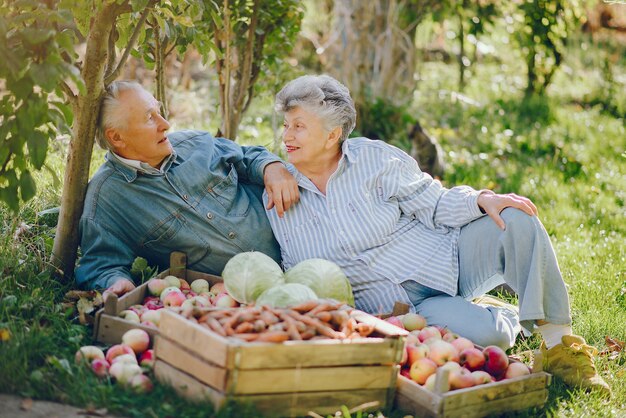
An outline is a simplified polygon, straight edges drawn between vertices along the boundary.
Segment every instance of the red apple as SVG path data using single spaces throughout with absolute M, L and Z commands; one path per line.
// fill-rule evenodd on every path
M 154 350 L 153 349 L 149 349 L 142 353 L 139 359 L 139 362 L 140 366 L 150 369 L 153 368 L 155 360 Z
M 409 331 L 420 330 L 424 328 L 427 325 L 426 320 L 424 317 L 416 313 L 407 313 L 401 317 L 401 320 L 405 329 Z
M 384 320 L 402 329 L 404 329 L 404 326 L 401 320 L 396 316 L 391 316 L 387 318 Z
M 209 292 L 210 286 L 207 280 L 203 279 L 197 279 L 193 281 L 192 281 L 190 285 L 191 291 L 195 292 L 196 294 L 200 294 L 204 292 Z
M 161 292 L 160 299 L 163 304 L 165 299 L 170 293 L 179 293 L 184 296 L 182 292 L 178 287 L 177 287 L 172 286 L 168 287 Z
M 117 364 L 117 363 L 138 364 L 136 356 L 133 354 L 122 354 L 120 355 L 115 357 L 112 361 L 111 365 Z
M 117 362 L 119 363 L 112 364 L 109 370 L 110 375 L 116 379 L 120 384 L 124 385 L 128 384 L 133 377 L 142 373 L 141 367 L 136 364 L 125 363 L 123 362 Z
M 135 355 L 133 350 L 130 346 L 122 344 L 112 345 L 107 351 L 106 354 L 106 359 L 109 364 L 112 364 L 113 359 L 118 356 L 124 354 L 131 354 Z
M 441 334 L 438 328 L 430 326 L 428 326 L 419 331 L 418 337 L 421 343 L 422 342 L 423 342 L 430 338 L 434 337 L 438 339 L 441 339 Z
M 462 368 L 460 364 L 454 361 L 448 361 L 437 369 L 448 370 L 451 372 L 456 371 Z
M 157 278 L 149 280 L 148 283 L 148 290 L 151 295 L 156 296 L 160 296 L 160 295 L 165 288 L 169 287 L 169 286 L 165 280 L 161 279 L 155 279 Z
M 408 379 L 410 379 L 410 372 L 408 368 L 403 367 L 400 371 L 400 374 Z
M 191 290 L 190 285 L 186 280 L 181 278 L 180 280 L 179 278 L 180 289 L 183 293 L 187 293 Z
M 442 338 L 444 341 L 452 343 L 454 341 L 459 338 L 459 335 L 452 331 L 448 329 L 447 328 L 445 334 L 443 334 Z
M 428 345 L 422 344 L 418 344 L 416 345 L 407 345 L 407 352 L 408 356 L 407 363 L 410 367 L 417 359 L 428 357 L 430 349 Z
M 136 304 L 129 307 L 128 310 L 130 310 L 134 312 L 140 317 L 141 317 L 142 313 L 148 309 L 143 305 L 139 304 Z
M 118 316 L 129 322 L 140 323 L 140 319 L 139 315 L 135 312 L 127 309 L 128 310 L 122 310 L 119 314 Z
M 186 298 L 184 294 L 182 292 L 178 291 L 172 291 L 167 294 L 163 300 L 163 303 L 164 307 L 179 307 L 185 302 Z
M 431 391 L 435 392 L 436 372 L 428 377 L 423 385 L 424 388 Z M 447 388 L 443 388 L 447 391 L 450 390 L 449 380 Z
M 406 337 L 406 344 L 411 344 L 415 345 L 420 344 L 419 338 L 418 336 L 419 330 L 413 330 L 415 331 L 410 331 L 408 335 Z
M 181 306 L 183 308 L 187 307 L 191 308 L 198 307 L 202 308 L 203 307 L 210 307 L 211 303 L 205 298 L 200 296 L 195 296 L 193 297 L 188 299 L 183 302 Z
M 141 374 L 137 374 L 132 377 L 128 383 L 128 385 L 135 393 L 142 394 L 150 392 L 153 388 L 153 384 L 148 376 Z
M 509 379 L 515 377 L 524 376 L 530 374 L 530 370 L 524 363 L 518 362 L 513 362 L 508 365 L 505 373 L 504 378 Z
M 167 283 L 168 287 L 175 287 L 179 289 L 180 289 L 181 285 L 180 279 L 178 277 L 171 275 L 169 275 L 163 278 L 163 280 Z
M 110 366 L 108 362 L 103 358 L 97 358 L 92 361 L 91 366 L 93 372 L 99 377 L 104 377 L 108 375 L 109 368 Z
M 436 372 L 437 364 L 433 361 L 427 358 L 423 358 L 415 361 L 410 368 L 410 378 L 418 384 L 423 385 L 428 377 Z
M 218 282 L 214 284 L 213 284 L 210 289 L 210 293 L 217 295 L 221 293 L 227 293 L 227 291 L 223 282 Z
M 150 344 L 150 338 L 149 334 L 145 331 L 141 329 L 131 329 L 124 333 L 122 337 L 122 343 L 130 347 L 133 351 L 135 355 L 139 355 L 148 349 Z
M 144 306 L 145 306 L 147 310 L 158 310 L 163 308 L 163 305 L 159 298 L 159 300 L 157 301 L 151 300 L 145 303 Z
M 475 383 L 475 385 L 478 385 L 490 383 L 495 381 L 494 377 L 492 376 L 487 372 L 483 370 L 477 370 L 472 372 L 472 375 L 474 379 Z
M 229 295 L 230 294 L 225 293 L 221 293 L 216 296 L 214 302 L 215 307 L 225 308 L 236 307 L 238 306 L 238 302 Z
M 474 347 L 465 349 L 461 352 L 459 356 L 459 360 L 460 364 L 466 368 L 471 371 L 482 370 L 484 366 L 485 362 L 485 356 L 482 351 Z
M 483 353 L 485 357 L 485 361 L 484 370 L 486 371 L 496 378 L 501 377 L 505 373 L 507 368 L 509 364 L 509 360 L 505 352 L 500 347 L 491 345 L 484 348 Z
M 450 343 L 457 349 L 457 350 L 460 354 L 463 350 L 467 349 L 474 348 L 474 345 L 472 341 L 464 337 L 459 337 Z
M 89 363 L 96 359 L 104 359 L 105 355 L 103 351 L 99 348 L 95 346 L 89 345 L 91 346 L 84 346 L 80 347 L 75 354 L 75 363 L 79 364 L 85 361 Z
M 158 326 L 159 322 L 160 322 L 161 310 L 148 310 L 142 314 L 140 320 L 141 318 L 142 323 L 145 322 L 150 322 L 154 324 L 156 326 Z
M 459 362 L 459 357 L 458 353 L 452 344 L 439 339 L 438 341 L 435 341 L 429 345 L 430 350 L 429 351 L 428 358 L 432 360 L 439 366 L 440 366 L 449 361 Z
M 458 370 L 450 372 L 449 379 L 450 386 L 452 390 L 465 388 L 475 386 L 475 380 L 470 371 L 464 368 L 459 368 Z

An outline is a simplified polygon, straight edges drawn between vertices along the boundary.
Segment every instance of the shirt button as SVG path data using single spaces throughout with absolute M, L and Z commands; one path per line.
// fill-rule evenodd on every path
M 187 194 L 185 194 L 184 196 L 183 194 L 183 199 L 187 201 L 189 198 Z
M 214 190 L 210 187 L 208 187 L 207 190 L 208 192 L 212 192 Z
M 228 235 L 228 236 L 230 239 L 234 239 L 236 235 L 234 232 L 230 232 Z
M 213 214 L 209 212 L 210 213 L 206 213 L 208 214 L 206 215 L 209 220 L 212 219 L 213 219 Z

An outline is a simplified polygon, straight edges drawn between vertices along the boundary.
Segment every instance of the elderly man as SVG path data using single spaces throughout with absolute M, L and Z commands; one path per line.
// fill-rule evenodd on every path
M 97 135 L 99 145 L 108 150 L 106 160 L 90 181 L 87 191 L 84 210 L 80 223 L 82 257 L 76 271 L 76 280 L 80 286 L 88 288 L 104 288 L 119 295 L 135 288 L 129 271 L 136 256 L 146 257 L 150 264 L 166 268 L 173 250 L 186 252 L 190 269 L 219 275 L 227 261 L 235 254 L 245 251 L 260 251 L 279 261 L 280 251 L 267 219 L 261 197 L 264 184 L 271 197 L 267 208 L 274 208 L 280 215 L 299 199 L 297 184 L 278 157 L 261 147 L 242 147 L 230 140 L 212 137 L 209 133 L 198 131 L 183 131 L 165 135 L 170 126 L 160 113 L 158 101 L 137 82 L 117 81 L 110 85 L 103 100 Z

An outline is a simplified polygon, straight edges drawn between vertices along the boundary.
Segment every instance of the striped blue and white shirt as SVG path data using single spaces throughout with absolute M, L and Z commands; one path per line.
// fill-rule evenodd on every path
M 306 259 L 321 258 L 333 261 L 341 267 L 352 284 L 357 308 L 374 314 L 392 311 L 395 300 L 411 304 L 401 283 L 411 280 L 454 296 L 457 292 L 458 272 L 458 241 L 460 227 L 483 215 L 476 202 L 480 192 L 466 185 L 447 189 L 429 175 L 420 170 L 415 160 L 399 149 L 384 142 L 352 137 L 344 142 L 338 167 L 328 180 L 326 195 L 322 194 L 313 183 L 290 164 L 286 165 L 299 183 L 300 202 L 288 210 L 282 219 L 278 217 L 274 209 L 267 212 L 275 236 L 280 245 L 285 270 Z M 267 205 L 267 194 L 263 196 Z

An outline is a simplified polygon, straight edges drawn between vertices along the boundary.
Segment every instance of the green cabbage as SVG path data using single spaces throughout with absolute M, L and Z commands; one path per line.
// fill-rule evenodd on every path
M 222 273 L 222 276 L 226 290 L 236 301 L 247 304 L 255 302 L 258 297 L 265 291 L 270 288 L 284 283 L 284 275 L 280 266 L 270 257 L 260 252 L 246 252 L 235 255 L 228 261 Z
M 298 283 L 307 286 L 313 290 L 318 297 L 323 299 L 330 298 L 354 306 L 354 297 L 352 293 L 351 285 L 347 278 L 339 266 L 332 262 L 324 259 L 311 259 L 300 262 L 285 273 L 285 281 L 288 283 Z
M 305 285 L 294 283 L 289 283 L 276 286 L 268 289 L 260 295 L 256 301 L 256 306 L 267 305 L 278 308 L 283 308 L 296 305 L 306 301 L 318 299 L 314 291 Z

